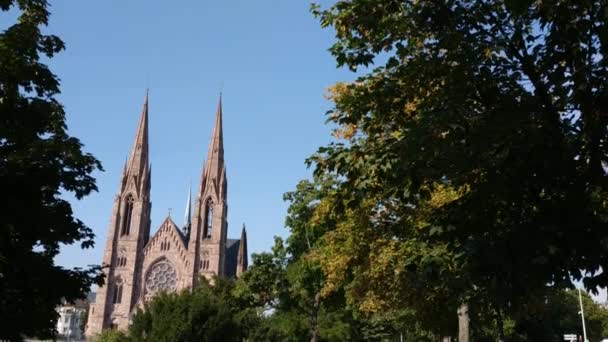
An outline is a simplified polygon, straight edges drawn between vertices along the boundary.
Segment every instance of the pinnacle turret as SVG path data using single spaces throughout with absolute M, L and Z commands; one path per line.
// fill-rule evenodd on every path
M 240 241 L 239 242 L 239 248 L 237 257 L 236 274 L 237 278 L 241 274 L 247 270 L 248 264 L 247 240 L 246 228 L 245 223 L 243 223 Z

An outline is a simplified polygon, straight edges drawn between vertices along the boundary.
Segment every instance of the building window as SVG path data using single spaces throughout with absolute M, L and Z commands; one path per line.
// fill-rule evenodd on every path
M 124 256 L 119 256 L 117 259 L 117 265 L 118 267 L 122 267 L 126 266 L 127 260 L 128 259 Z
M 113 304 L 120 304 L 122 299 L 123 287 L 123 283 L 122 278 L 118 277 L 117 277 L 115 282 L 113 294 Z
M 158 260 L 158 262 L 151 266 L 147 273 L 145 287 L 148 295 L 152 295 L 160 291 L 171 292 L 176 290 L 177 286 L 177 273 L 172 264 L 165 259 Z
M 166 241 L 161 242 L 160 246 L 160 250 L 162 251 L 166 251 L 170 249 L 170 242 L 169 242 L 165 240 Z
M 130 228 L 132 219 L 133 207 L 134 201 L 132 195 L 129 194 L 126 199 L 125 202 L 123 213 L 121 236 L 128 235 L 130 234 Z
M 206 251 L 204 251 L 201 256 L 200 267 L 201 270 L 208 270 L 209 268 L 210 263 L 209 258 L 209 253 Z
M 206 239 L 210 239 L 212 234 L 213 216 L 213 204 L 210 198 L 207 202 L 206 207 L 206 213 L 205 232 L 204 236 Z

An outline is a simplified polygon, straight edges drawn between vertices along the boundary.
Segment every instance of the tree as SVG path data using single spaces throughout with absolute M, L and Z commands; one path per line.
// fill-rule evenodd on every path
M 0 318 L 3 327 L 0 331 L 0 339 L 19 340 L 25 335 L 51 338 L 54 332 L 57 315 L 54 308 L 64 299 L 71 301 L 84 297 L 93 283 L 101 283 L 100 267 L 68 269 L 55 265 L 53 259 L 58 254 L 60 245 L 80 242 L 83 248 L 92 247 L 94 235 L 91 229 L 74 216 L 70 204 L 60 196 L 69 192 L 79 199 L 97 189 L 91 172 L 102 169 L 100 163 L 91 155 L 83 152 L 81 142 L 68 134 L 63 107 L 55 98 L 60 92 L 58 79 L 40 59 L 51 58 L 65 47 L 58 36 L 42 34 L 41 27 L 47 25 L 49 14 L 46 0 L 0 0 L 0 8 L 4 12 L 12 9 L 19 13 L 19 20 L 0 34 L 0 187 L 4 195 L 0 200 Z
M 284 195 L 284 199 L 289 202 L 286 224 L 290 234 L 286 241 L 276 237 L 272 251 L 253 255 L 252 264 L 238 281 L 237 292 L 250 303 L 264 313 L 264 319 L 250 337 L 255 340 L 294 341 L 319 340 L 324 341 L 359 341 L 395 339 L 402 335 L 408 340 L 414 341 L 437 339 L 420 327 L 411 328 L 420 322 L 412 310 L 390 310 L 377 315 L 368 315 L 361 312 L 347 301 L 345 297 L 344 282 L 333 278 L 329 279 L 324 276 L 320 265 L 326 256 L 337 262 L 343 261 L 343 256 L 330 254 L 324 247 L 326 234 L 336 230 L 339 225 L 331 212 L 332 195 L 339 182 L 334 178 L 317 179 L 310 181 L 306 180 L 298 183 L 295 190 Z M 331 287 L 331 291 L 322 292 L 324 287 Z M 330 286 L 325 286 L 328 281 L 332 282 Z
M 352 300 L 361 304 L 374 303 L 373 310 L 380 310 L 398 296 L 409 304 L 420 304 L 419 311 L 429 306 L 415 298 L 455 298 L 443 306 L 453 313 L 461 303 L 469 303 L 469 311 L 484 312 L 502 322 L 502 316 L 524 312 L 528 304 L 552 288 L 571 287 L 570 278 L 581 279 L 589 290 L 608 285 L 608 260 L 607 199 L 608 181 L 606 173 L 608 130 L 606 109 L 608 101 L 608 24 L 605 1 L 467 1 L 455 0 L 439 1 L 356 0 L 338 1 L 326 10 L 315 4 L 312 9 L 324 27 L 334 27 L 337 40 L 330 50 L 339 65 L 355 70 L 367 65 L 376 67 L 353 83 L 339 83 L 329 91 L 335 107 L 329 114 L 338 141 L 320 149 L 309 161 L 316 165 L 316 175 L 334 175 L 342 179 L 333 209 L 348 219 L 364 212 L 357 225 L 344 226 L 327 236 L 328 250 L 352 252 L 341 265 L 329 256 L 322 265 L 329 279 L 337 277 L 347 282 Z M 403 286 L 403 278 L 409 275 L 433 275 Z
M 135 341 L 240 341 L 247 336 L 247 327 L 245 323 L 253 322 L 247 316 L 242 314 L 242 307 L 232 294 L 234 283 L 230 279 L 214 278 L 214 286 L 203 280 L 199 286 L 191 291 L 185 290 L 179 293 L 162 293 L 156 296 L 142 308 L 138 310 L 128 331 L 128 338 Z
M 290 203 L 286 220 L 286 226 L 291 232 L 285 243 L 281 238 L 275 237 L 275 244 L 270 253 L 253 254 L 252 264 L 240 280 L 242 294 L 250 295 L 250 302 L 262 311 L 271 314 L 264 321 L 264 327 L 256 334 L 256 339 L 309 341 L 353 339 L 351 327 L 352 313 L 346 307 L 332 303 L 337 298 L 326 298 L 322 300 L 320 292 L 324 279 L 318 263 L 312 256 L 320 238 L 332 225 L 330 217 L 314 214 L 321 203 L 319 197 L 331 190 L 332 180 L 299 181 L 295 191 L 284 194 L 284 199 Z
M 95 342 L 122 342 L 129 341 L 129 337 L 124 332 L 116 330 L 111 330 L 107 329 L 109 330 L 105 330 L 100 334 L 92 339 Z
M 304 341 L 318 338 L 319 333 L 318 326 L 319 302 L 315 311 L 314 293 L 309 293 L 310 287 L 317 284 L 311 276 L 311 270 L 298 260 L 290 261 L 286 247 L 281 238 L 275 237 L 275 244 L 271 251 L 252 255 L 252 264 L 239 280 L 237 287 L 237 296 L 248 302 L 251 307 L 256 308 L 261 316 L 267 316 L 252 334 L 255 340 Z M 312 282 L 306 283 L 301 282 L 304 278 Z
M 507 318 L 505 324 L 505 341 L 519 342 L 524 341 L 562 341 L 564 334 L 570 334 L 583 335 L 581 319 L 579 312 L 579 303 L 578 290 L 555 290 L 548 292 L 543 303 L 536 307 L 530 309 L 533 314 L 524 316 Z M 608 320 L 608 310 L 595 303 L 587 293 L 583 293 L 583 302 L 588 340 L 593 341 L 598 341 L 607 336 Z M 477 328 L 475 341 L 497 341 L 490 326 Z

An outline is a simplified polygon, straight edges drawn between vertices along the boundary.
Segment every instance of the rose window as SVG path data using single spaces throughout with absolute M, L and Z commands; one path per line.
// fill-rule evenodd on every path
M 146 280 L 146 288 L 147 292 L 152 294 L 160 291 L 164 291 L 168 292 L 176 290 L 176 281 L 177 277 L 176 272 L 174 268 L 169 262 L 165 261 L 161 261 L 153 265 L 148 273 Z

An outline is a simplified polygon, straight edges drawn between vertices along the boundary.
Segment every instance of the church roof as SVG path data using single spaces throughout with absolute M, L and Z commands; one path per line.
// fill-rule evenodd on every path
M 225 268 L 225 273 L 227 277 L 235 277 L 237 268 L 238 250 L 239 252 L 240 239 L 227 239 L 226 243 L 225 264 L 226 270 Z

